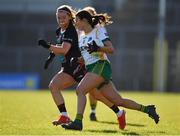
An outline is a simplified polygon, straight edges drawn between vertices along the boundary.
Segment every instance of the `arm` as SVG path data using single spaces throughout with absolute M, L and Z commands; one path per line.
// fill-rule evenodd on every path
M 71 47 L 71 43 L 67 42 L 63 42 L 61 46 L 59 46 L 51 44 L 49 49 L 51 52 L 52 50 L 54 54 L 59 55 L 64 55 L 68 52 Z
M 97 30 L 97 35 L 96 35 L 101 42 L 95 41 L 100 48 L 96 51 L 98 51 L 106 53 L 111 54 L 114 52 L 114 49 L 112 44 L 110 40 L 106 30 L 105 27 L 98 27 Z
M 99 48 L 97 51 L 104 52 L 104 53 L 113 54 L 114 52 L 114 47 L 112 45 L 111 41 L 107 40 L 109 41 L 104 41 L 103 44 L 104 42 L 104 46 Z
M 71 47 L 71 43 L 67 42 L 64 41 L 61 46 L 59 46 L 48 43 L 44 40 L 39 40 L 38 43 L 39 45 L 47 49 L 48 49 L 54 53 L 54 54 L 59 55 L 64 55 L 68 52 Z
M 114 49 L 111 42 L 108 40 L 109 41 L 105 41 L 104 44 L 103 42 L 104 46 L 98 46 L 94 40 L 91 44 L 88 44 L 88 49 L 89 47 L 88 51 L 91 55 L 92 52 L 102 52 L 112 54 L 114 51 Z

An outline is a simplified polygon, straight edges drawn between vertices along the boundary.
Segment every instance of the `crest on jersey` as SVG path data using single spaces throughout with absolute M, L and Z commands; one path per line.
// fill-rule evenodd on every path
M 106 33 L 103 34 L 108 37 L 108 34 Z
M 89 43 L 92 39 L 92 37 L 89 37 L 88 41 Z

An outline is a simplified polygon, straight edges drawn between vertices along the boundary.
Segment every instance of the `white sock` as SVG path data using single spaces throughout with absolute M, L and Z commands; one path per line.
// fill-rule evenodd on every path
M 91 108 L 91 113 L 96 113 L 96 110 L 92 110 Z
M 68 117 L 68 116 L 67 112 L 61 112 L 61 115 Z
M 116 117 L 120 117 L 122 115 L 123 111 L 124 110 L 119 110 L 119 112 L 115 114 L 118 116 Z

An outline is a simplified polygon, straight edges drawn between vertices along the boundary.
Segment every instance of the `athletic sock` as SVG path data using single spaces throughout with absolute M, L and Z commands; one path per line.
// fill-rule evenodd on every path
M 123 114 L 123 110 L 119 110 L 119 111 L 120 112 L 116 113 L 117 117 L 119 117 Z
M 148 113 L 148 107 L 143 105 L 141 105 L 140 111 L 145 112 L 143 113 Z
M 91 109 L 91 113 L 96 113 L 96 105 L 98 104 L 90 104 Z
M 119 110 L 119 108 L 117 106 L 113 105 L 114 106 L 110 107 L 116 114 L 119 118 L 122 114 L 123 112 L 123 110 Z
M 82 123 L 83 115 L 81 114 L 76 114 L 76 118 L 75 118 L 74 122 Z
M 68 116 L 67 112 L 61 112 L 61 115 L 68 117 Z
M 61 114 L 65 116 L 68 116 L 64 102 L 63 104 L 61 104 L 57 106 Z

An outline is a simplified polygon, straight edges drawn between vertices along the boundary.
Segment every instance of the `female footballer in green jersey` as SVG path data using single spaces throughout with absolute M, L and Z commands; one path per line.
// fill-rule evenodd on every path
M 81 81 L 76 89 L 76 91 L 78 99 L 77 112 L 75 120 L 67 125 L 62 126 L 66 129 L 78 130 L 82 130 L 83 128 L 83 124 L 82 122 L 84 111 L 86 104 L 86 94 L 91 90 L 95 88 L 99 88 L 100 91 L 103 95 L 105 97 L 110 101 L 116 105 L 146 113 L 157 123 L 159 122 L 159 116 L 156 112 L 156 110 L 155 105 L 150 105 L 146 106 L 139 104 L 132 100 L 124 98 L 120 95 L 119 94 L 116 89 L 112 82 L 112 71 L 110 62 L 107 57 L 106 53 L 113 53 L 114 51 L 112 44 L 108 38 L 107 34 L 103 33 L 97 34 L 97 29 L 95 26 L 99 23 L 109 24 L 109 17 L 105 14 L 103 14 L 92 16 L 88 11 L 84 10 L 80 10 L 76 15 L 76 26 L 79 30 L 85 32 L 79 38 L 79 47 L 86 66 L 87 72 L 83 79 Z

